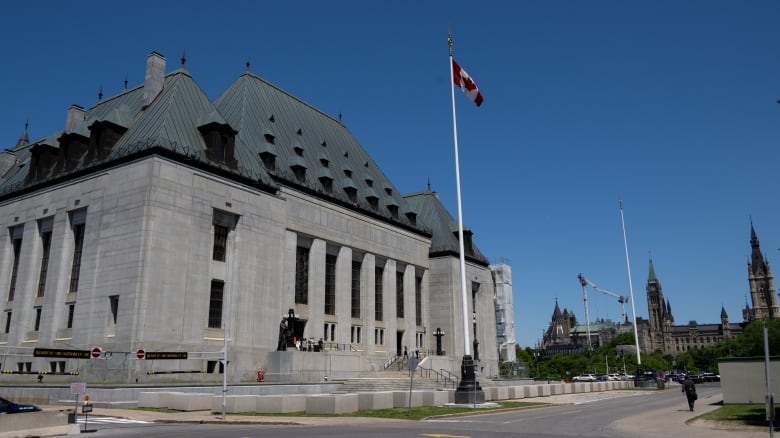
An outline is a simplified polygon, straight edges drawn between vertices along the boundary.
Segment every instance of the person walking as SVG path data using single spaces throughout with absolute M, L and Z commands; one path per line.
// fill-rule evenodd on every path
M 698 397 L 697 396 L 695 385 L 692 379 L 687 375 L 682 384 L 682 392 L 685 393 L 688 403 L 690 411 L 694 411 L 694 405 L 695 401 Z

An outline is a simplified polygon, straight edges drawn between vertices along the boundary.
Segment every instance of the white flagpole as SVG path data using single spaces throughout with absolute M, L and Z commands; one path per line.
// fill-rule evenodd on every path
M 466 285 L 465 258 L 463 231 L 462 209 L 459 164 L 457 125 L 456 121 L 453 61 L 452 51 L 453 41 L 451 35 L 448 35 L 449 53 L 450 74 L 452 109 L 455 163 L 456 177 L 456 186 L 458 217 L 458 227 L 461 281 L 462 302 L 463 324 L 464 348 L 464 355 L 471 355 L 468 320 L 468 297 Z
M 641 356 L 640 352 L 636 317 L 635 306 L 635 302 L 633 292 L 631 275 L 625 227 L 623 212 L 622 197 L 619 195 L 619 207 L 621 218 L 621 222 L 622 226 L 627 267 L 630 296 L 633 318 L 633 326 L 635 338 L 637 361 L 637 365 L 641 365 Z

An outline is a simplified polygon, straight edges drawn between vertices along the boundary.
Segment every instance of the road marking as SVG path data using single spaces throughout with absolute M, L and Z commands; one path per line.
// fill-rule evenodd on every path
M 452 435 L 446 434 L 421 434 L 421 436 L 425 436 L 439 438 L 472 438 L 469 436 Z
M 87 425 L 92 424 L 151 424 L 152 422 L 148 421 L 127 419 L 123 418 L 113 417 L 97 417 L 85 419 L 84 417 L 79 417 L 78 423 L 82 425 L 86 423 Z

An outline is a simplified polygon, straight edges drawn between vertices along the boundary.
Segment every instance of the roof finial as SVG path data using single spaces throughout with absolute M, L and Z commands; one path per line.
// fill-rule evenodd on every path
M 27 120 L 25 123 L 23 132 L 17 142 L 16 147 L 20 147 L 29 144 L 29 140 L 28 131 L 29 122 Z
M 102 83 L 99 88 L 98 97 L 98 102 L 102 100 L 103 94 L 103 90 Z
M 126 73 L 124 81 L 124 86 L 123 90 L 127 90 L 128 82 L 128 77 Z
M 342 121 L 342 114 L 343 113 L 339 112 L 338 117 L 339 121 Z
M 247 58 L 246 65 L 246 71 L 249 71 L 250 69 L 250 62 Z
M 183 49 L 182 54 L 182 56 L 180 60 L 181 62 L 181 67 L 184 67 L 186 62 L 186 49 Z
M 431 189 L 430 176 L 429 178 L 428 176 L 427 183 L 427 189 L 430 193 Z

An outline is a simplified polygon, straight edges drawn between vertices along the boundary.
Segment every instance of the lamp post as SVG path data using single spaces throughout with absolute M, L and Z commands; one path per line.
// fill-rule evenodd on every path
M 540 377 L 539 372 L 539 360 L 540 354 L 539 349 L 536 349 L 533 354 L 536 365 L 537 371 L 536 375 L 538 376 L 536 377 Z

